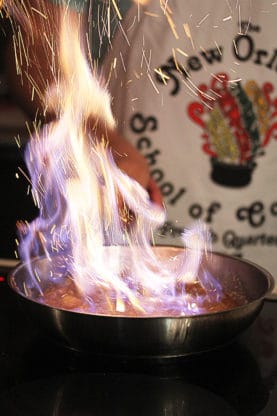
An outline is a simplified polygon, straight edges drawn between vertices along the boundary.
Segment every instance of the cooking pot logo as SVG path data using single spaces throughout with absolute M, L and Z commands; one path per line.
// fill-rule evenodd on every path
M 246 82 L 244 87 L 240 81 L 230 81 L 226 73 L 217 73 L 211 80 L 210 85 L 202 84 L 198 86 L 199 92 L 199 101 L 190 103 L 188 107 L 189 117 L 203 129 L 202 138 L 204 142 L 202 148 L 204 152 L 211 157 L 211 177 L 214 182 L 224 186 L 233 187 L 242 187 L 247 185 L 251 182 L 253 170 L 256 166 L 256 158 L 264 154 L 264 149 L 273 137 L 277 139 L 277 97 L 273 97 L 274 91 L 273 85 L 267 82 L 260 86 L 253 80 Z

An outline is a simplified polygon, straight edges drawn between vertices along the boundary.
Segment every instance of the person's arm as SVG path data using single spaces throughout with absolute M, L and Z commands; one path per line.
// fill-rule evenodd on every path
M 53 116 L 44 112 L 43 103 L 43 98 L 47 85 L 51 84 L 57 74 L 56 71 L 52 72 L 52 68 L 57 68 L 57 46 L 54 40 L 58 38 L 58 27 L 61 10 L 60 8 L 47 1 L 37 0 L 28 0 L 24 2 L 24 8 L 21 1 L 13 3 L 18 5 L 15 11 L 12 4 L 8 10 L 13 17 L 13 35 L 9 40 L 9 44 L 7 49 L 6 62 L 7 73 L 6 74 L 10 92 L 15 100 L 30 118 L 33 119 L 37 116 L 43 119 L 49 119 Z
M 47 0 L 24 0 L 24 9 L 18 14 L 19 18 L 15 21 L 16 27 L 8 49 L 6 65 L 8 69 L 7 76 L 11 93 L 18 103 L 25 111 L 31 119 L 38 118 L 48 122 L 56 116 L 44 108 L 44 94 L 47 87 L 53 83 L 58 74 L 58 45 L 60 20 L 65 10 L 63 6 L 58 6 Z M 122 137 L 114 130 L 102 130 L 101 124 L 97 127 L 99 138 L 104 134 L 112 150 L 114 158 L 119 168 L 136 180 L 146 189 L 154 202 L 162 205 L 162 198 L 158 186 L 150 177 L 148 165 L 145 159 L 135 148 L 132 144 Z M 80 15 L 72 9 L 66 12 L 71 14 L 70 18 L 79 19 Z

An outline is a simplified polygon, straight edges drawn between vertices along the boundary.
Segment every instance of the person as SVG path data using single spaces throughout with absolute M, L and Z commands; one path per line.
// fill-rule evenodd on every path
M 6 0 L 2 4 L 7 11 L 13 27 L 13 34 L 10 39 L 6 55 L 6 76 L 10 93 L 20 107 L 24 110 L 30 121 L 36 119 L 36 124 L 50 122 L 55 118 L 55 114 L 44 108 L 44 95 L 47 88 L 53 81 L 57 74 L 53 69 L 57 63 L 59 34 L 61 17 L 65 15 L 75 20 L 80 20 L 80 9 L 75 1 L 71 2 L 73 9 L 67 9 L 67 1 L 30 0 L 16 3 L 12 1 Z M 18 186 L 14 179 L 15 172 L 20 164 L 20 171 L 27 171 L 17 148 L 13 152 L 16 156 L 13 164 L 9 161 L 9 180 L 2 174 L 2 181 L 10 190 L 9 206 L 13 206 L 15 211 L 11 218 L 10 211 L 5 204 L 2 210 L 2 222 L 5 227 L 5 241 L 0 248 L 0 257 L 14 257 L 14 253 L 16 233 L 16 220 L 21 219 L 31 221 L 37 214 L 37 210 L 33 205 L 30 195 L 26 196 L 30 184 L 26 180 L 24 185 Z M 161 194 L 154 180 L 150 177 L 147 161 L 128 141 L 119 135 L 115 129 L 107 131 L 107 127 L 97 123 L 98 137 L 104 133 L 118 167 L 130 176 L 134 178 L 147 190 L 152 201 L 160 205 L 162 204 Z M 95 123 L 90 121 L 91 128 L 95 128 Z M 52 48 L 48 45 L 53 41 Z
M 29 0 L 24 6 L 27 12 L 19 8 L 17 12 L 11 7 L 9 8 L 18 19 L 19 23 L 22 23 L 20 33 L 22 37 L 22 44 L 29 45 L 28 50 L 28 57 L 22 62 L 20 70 L 15 60 L 14 44 L 10 43 L 10 47 L 7 54 L 8 80 L 10 90 L 19 103 L 25 110 L 32 120 L 35 116 L 42 118 L 47 122 L 54 116 L 43 109 L 43 95 L 46 88 L 53 80 L 53 75 L 50 63 L 51 55 L 47 46 L 48 39 L 43 40 L 41 35 L 44 29 L 46 33 L 45 39 L 50 33 L 57 41 L 59 37 L 59 26 L 60 18 L 66 11 L 67 15 L 70 11 L 66 10 L 67 1 L 60 1 Z M 116 160 L 119 167 L 132 177 L 135 177 L 138 182 L 148 190 L 153 200 L 161 204 L 161 199 L 158 187 L 155 186 L 155 182 L 150 177 L 147 164 L 145 160 L 127 140 L 117 134 L 116 130 L 109 131 L 109 140 Z M 71 14 L 77 14 L 83 2 L 74 0 L 68 3 L 74 6 L 74 10 Z M 58 42 L 54 42 L 53 48 L 56 48 Z M 43 22 L 48 15 L 48 23 Z M 24 24 L 24 17 L 29 23 Z M 21 76 L 18 76 L 18 71 L 20 71 Z M 10 1 L 6 0 L 8 6 Z
M 129 139 L 148 161 L 151 175 L 159 185 L 167 210 L 167 220 L 156 237 L 157 243 L 180 244 L 183 229 L 197 219 L 205 221 L 213 232 L 213 250 L 246 258 L 266 268 L 276 277 L 277 238 L 276 151 L 277 126 L 276 122 L 277 90 L 276 74 L 277 62 L 275 21 L 277 17 L 277 5 L 269 0 L 253 2 L 247 0 L 222 2 L 213 1 L 178 0 L 160 1 L 151 0 L 142 5 L 134 4 L 128 12 L 103 63 L 113 101 L 113 110 L 120 134 Z
M 118 124 L 117 132 L 136 147 L 148 162 L 150 175 L 158 184 L 166 205 L 167 220 L 155 238 L 158 243 L 180 245 L 183 229 L 197 218 L 205 221 L 212 229 L 214 250 L 250 259 L 265 267 L 274 274 L 276 267 L 277 228 L 276 170 L 276 73 L 277 57 L 274 32 L 277 7 L 271 0 L 252 2 L 247 0 L 222 2 L 211 0 L 204 2 L 175 0 L 161 1 L 133 2 L 122 20 L 120 16 L 117 30 L 113 40 L 108 39 L 109 48 L 102 65 L 102 71 L 109 83 L 109 90 L 113 99 L 113 111 Z M 75 1 L 72 8 L 81 3 Z

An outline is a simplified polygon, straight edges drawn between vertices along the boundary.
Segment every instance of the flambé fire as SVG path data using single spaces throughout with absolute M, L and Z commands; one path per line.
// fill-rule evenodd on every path
M 209 232 L 204 224 L 198 223 L 184 231 L 182 239 L 187 249 L 170 258 L 159 258 L 153 248 L 153 236 L 165 219 L 165 210 L 151 202 L 147 193 L 139 184 L 121 171 L 115 164 L 105 133 L 99 134 L 97 129 L 89 129 L 92 120 L 108 127 L 107 131 L 115 126 L 110 105 L 110 97 L 101 80 L 95 77 L 86 56 L 84 42 L 85 38 L 80 21 L 69 14 L 65 14 L 60 24 L 59 55 L 59 75 L 48 90 L 45 99 L 45 107 L 56 112 L 56 119 L 31 137 L 26 154 L 26 160 L 31 177 L 34 198 L 40 210 L 40 215 L 31 223 L 21 228 L 20 256 L 29 266 L 39 301 L 57 307 L 90 313 L 133 316 L 189 315 L 231 308 L 245 301 L 224 292 L 211 274 L 201 268 L 202 257 L 210 255 L 211 245 Z M 41 290 L 39 272 L 31 266 L 31 257 L 44 256 L 54 265 L 49 278 L 49 287 L 45 291 Z M 126 212 L 132 212 L 132 222 L 126 222 Z M 118 208 L 118 200 L 124 201 L 124 210 Z

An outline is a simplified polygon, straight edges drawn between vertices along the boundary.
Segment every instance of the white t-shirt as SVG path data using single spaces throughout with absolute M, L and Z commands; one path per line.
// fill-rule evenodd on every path
M 167 222 L 156 238 L 157 243 L 180 244 L 180 233 L 197 218 L 207 222 L 213 233 L 213 249 L 249 259 L 267 268 L 273 275 L 277 275 L 277 172 L 276 168 L 277 142 L 277 28 L 277 3 L 270 0 L 251 1 L 181 0 L 158 1 L 150 0 L 145 7 L 134 5 L 126 15 L 105 63 L 105 73 L 110 79 L 109 86 L 113 100 L 113 108 L 120 132 L 134 144 L 148 160 L 152 175 L 156 180 L 163 194 L 167 210 Z

